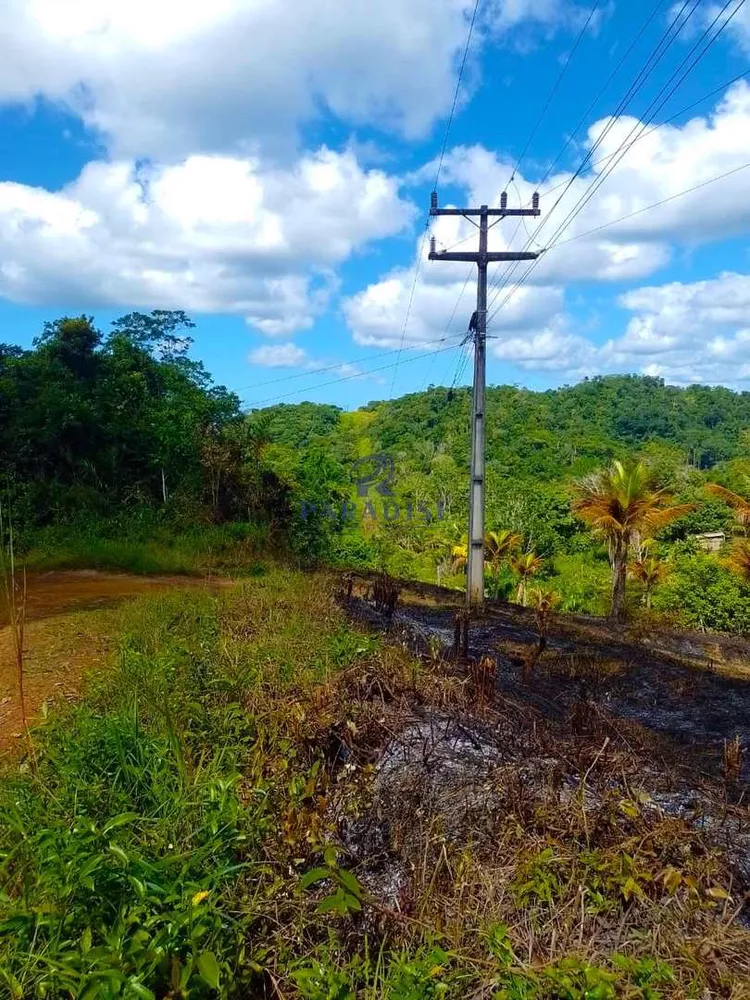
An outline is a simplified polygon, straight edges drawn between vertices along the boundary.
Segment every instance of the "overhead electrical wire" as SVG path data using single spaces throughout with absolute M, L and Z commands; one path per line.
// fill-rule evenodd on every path
M 462 81 L 470 49 L 481 0 L 475 0 L 456 84 L 451 110 L 446 127 L 433 185 L 433 191 L 437 191 L 451 129 L 458 101 Z M 417 283 L 428 235 L 430 223 L 430 216 L 428 215 L 421 238 L 404 322 L 402 330 L 399 352 L 403 349 L 414 300 Z M 397 360 L 391 383 L 390 394 L 392 398 L 398 369 Z
M 311 386 L 304 387 L 298 390 L 268 398 L 250 404 L 252 408 L 258 408 L 273 402 L 311 391 L 316 391 L 321 388 L 364 377 L 394 368 L 398 363 L 407 364 L 426 359 L 435 354 L 445 353 L 447 351 L 455 350 L 461 346 L 460 344 L 451 344 L 451 345 L 397 362 L 360 372 L 355 373 Z
M 708 50 L 715 42 L 747 0 L 740 0 L 733 12 L 721 25 L 715 34 L 669 89 L 670 79 L 647 109 L 645 120 L 632 127 L 621 146 L 614 163 L 610 163 L 590 187 L 589 191 L 585 192 L 563 222 L 558 227 L 552 240 L 553 244 L 559 236 L 583 209 L 632 147 L 639 135 L 641 135 L 703 57 Z M 716 23 L 719 18 L 735 0 L 726 0 L 724 6 L 701 36 L 675 72 L 679 73 Z
M 728 0 L 651 102 L 643 118 L 631 130 L 615 151 L 614 162 L 610 162 L 605 171 L 595 176 L 574 207 L 558 227 L 547 247 L 552 247 L 610 175 L 638 138 L 642 136 L 648 126 L 709 49 L 746 1 L 742 0 L 705 46 L 692 58 L 714 26 L 733 1 Z M 525 272 L 498 308 L 502 308 L 513 294 L 523 285 L 538 264 L 537 259 Z M 536 230 L 536 236 L 546 224 L 579 173 L 580 167 L 567 184 L 565 189 L 542 224 Z M 503 284 L 497 289 L 490 303 L 490 308 L 494 305 L 503 289 L 507 287 L 516 268 L 512 268 L 505 276 Z M 680 30 L 697 8 L 697 2 L 679 26 Z M 597 142 L 608 132 L 606 127 Z M 612 125 L 616 118 L 611 118 L 608 124 Z M 497 313 L 497 308 L 491 314 L 492 319 Z M 685 5 L 676 16 L 678 20 Z M 596 148 L 596 143 L 588 155 Z
M 559 162 L 569 145 L 622 67 L 666 0 L 659 0 L 634 37 L 626 50 L 566 140 L 557 156 L 545 173 L 539 185 L 540 188 L 550 175 L 555 165 Z M 614 116 L 619 115 L 634 94 L 633 88 L 636 84 L 636 93 L 643 81 L 639 79 L 646 70 L 646 77 L 659 62 L 664 52 L 659 54 L 659 48 L 668 35 L 691 0 L 684 0 L 683 6 L 661 37 L 658 44 L 620 102 Z M 490 287 L 490 293 L 499 286 L 501 291 L 507 283 L 508 278 L 518 269 L 519 263 L 508 264 L 502 275 L 498 272 Z M 521 216 L 510 239 L 509 246 L 514 244 L 523 223 L 525 228 L 525 219 Z M 530 246 L 533 241 L 530 237 L 526 249 Z M 563 182 L 562 186 L 571 182 Z M 696 6 L 701 1 L 696 0 Z M 557 205 L 551 211 L 553 212 Z
M 633 144 L 657 129 L 681 116 L 749 74 L 750 70 L 743 72 L 674 114 L 664 121 L 651 127 L 647 127 L 655 116 L 685 79 L 743 6 L 746 0 L 740 0 L 730 15 L 721 25 L 718 30 L 661 101 L 661 97 L 687 62 L 734 0 L 727 1 L 663 87 L 649 106 L 650 118 L 634 127 L 615 152 L 592 162 L 590 158 L 600 144 L 605 134 L 600 135 L 597 141 L 588 152 L 571 178 L 545 192 L 544 197 L 563 186 L 568 190 L 572 183 L 585 167 L 589 161 L 595 166 L 613 159 L 617 161 L 603 174 L 597 175 L 589 190 L 584 193 L 574 209 L 570 211 L 564 223 L 559 226 L 553 239 L 545 250 L 546 254 L 556 248 L 602 231 L 648 211 L 655 209 L 735 174 L 750 167 L 750 162 L 742 165 L 662 200 L 565 240 L 558 239 L 570 225 L 629 150 Z M 698 7 L 700 0 L 695 3 L 672 37 L 657 56 L 659 48 L 663 46 L 671 31 L 679 21 L 682 14 L 689 5 L 690 0 L 686 0 L 675 16 L 641 71 L 609 121 L 608 126 L 612 125 L 621 113 L 625 102 L 630 100 L 637 92 Z M 282 399 L 319 388 L 351 380 L 393 368 L 394 372 L 394 382 L 404 346 L 405 334 L 412 303 L 417 276 L 416 271 L 400 347 L 362 360 L 375 360 L 395 353 L 400 356 L 394 364 L 356 373 L 274 397 L 252 404 L 256 407 L 278 399 Z M 435 188 L 439 179 L 453 117 L 455 113 L 462 74 L 465 66 L 480 0 L 475 5 L 453 104 L 437 168 Z M 492 313 L 489 318 L 490 322 L 522 285 L 539 262 L 534 261 L 507 297 Z M 409 362 L 430 358 L 432 366 L 437 355 L 464 346 L 463 344 L 452 345 L 408 359 Z M 455 305 L 443 337 L 431 343 L 443 344 L 448 337 L 447 332 L 456 314 L 461 298 L 465 291 L 471 276 L 470 271 Z M 452 389 L 462 377 L 469 359 L 468 352 L 462 351 L 453 381 Z M 581 126 L 582 121 L 576 127 L 558 156 L 545 175 L 545 179 L 550 175 L 554 166 L 559 160 L 575 134 Z M 308 373 L 299 373 L 257 384 L 258 386 L 274 384 L 303 376 Z M 653 18 L 653 14 L 643 26 L 628 50 L 626 57 L 642 35 L 645 29 Z M 599 97 L 624 61 L 624 56 L 598 95 Z M 530 144 L 530 139 L 519 158 L 513 172 L 512 179 Z M 320 373 L 334 370 L 341 367 L 340 363 L 316 370 Z M 529 238 L 529 245 L 536 237 L 542 227 L 540 226 Z M 563 70 L 566 68 L 580 40 L 581 34 Z M 495 302 L 503 289 L 502 285 L 497 291 L 491 304 Z M 545 109 L 550 105 L 554 92 L 546 103 Z M 457 246 L 471 238 L 470 236 L 452 246 Z M 647 73 L 643 73 L 652 61 L 653 63 Z M 638 133 L 633 139 L 631 133 L 638 129 Z M 558 206 L 564 194 L 557 201 L 554 207 Z M 559 77 L 555 87 L 559 86 Z M 639 85 L 634 88 L 636 81 Z M 462 334 L 452 336 L 464 336 Z M 655 104 L 659 105 L 654 109 Z M 538 130 L 538 125 L 534 127 Z
M 517 160 L 511 174 L 508 184 L 512 183 L 523 159 L 537 134 L 547 112 L 565 76 L 574 56 L 584 37 L 594 16 L 600 7 L 601 0 L 595 0 L 594 4 L 561 68 L 556 80 Z
M 649 77 L 695 12 L 701 0 L 696 0 L 685 18 L 681 18 L 693 0 L 683 0 L 682 6 L 677 10 L 668 26 L 661 34 L 655 46 L 612 114 L 607 124 L 585 155 L 574 172 L 564 185 L 564 190 L 536 228 L 534 236 L 538 237 L 573 184 L 583 171 L 632 99 L 637 95 Z M 494 293 L 489 304 L 491 308 L 520 266 L 520 262 L 514 262 L 493 283 L 490 290 Z M 530 240 L 525 249 L 532 245 Z
M 551 252 L 567 244 L 605 230 L 628 220 L 681 198 L 750 168 L 750 160 L 719 175 L 715 176 L 659 201 L 627 214 L 602 225 L 559 242 L 547 252 Z M 310 386 L 282 395 L 263 400 L 251 405 L 255 407 L 325 386 L 332 385 L 373 374 L 393 367 L 391 364 L 381 367 L 360 372 L 314 386 Z M 456 335 L 464 338 L 462 342 L 409 359 L 405 363 L 424 359 L 452 350 L 460 349 L 466 346 L 464 335 Z M 456 384 L 460 381 L 459 372 L 465 371 L 469 356 L 468 352 L 462 351 L 451 388 L 455 388 Z M 396 350 L 384 354 L 394 354 Z
M 461 296 L 467 285 L 471 275 L 469 274 L 466 279 L 461 294 L 455 303 L 451 314 L 445 326 L 444 332 L 442 337 L 441 342 L 449 337 L 448 332 L 456 314 Z M 432 371 L 434 364 L 434 355 L 426 370 L 420 389 L 420 391 L 424 391 L 428 383 L 428 379 Z M 458 336 L 464 336 L 462 333 Z
M 750 161 L 710 178 L 691 187 L 654 203 L 619 217 L 606 223 L 564 240 L 559 241 L 545 253 L 553 251 L 578 240 L 598 233 L 630 219 L 663 206 L 676 200 L 750 168 Z
M 644 121 L 635 126 L 618 148 L 615 162 L 610 164 L 604 172 L 596 177 L 557 229 L 547 248 L 547 252 L 554 247 L 562 235 L 599 189 L 629 150 L 637 139 L 631 139 L 634 131 L 640 131 L 641 135 L 681 84 L 700 61 L 744 5 L 747 0 L 741 0 L 735 8 L 683 72 L 679 75 L 721 16 L 735 0 L 727 1 L 678 67 L 650 104 Z M 524 284 L 539 262 L 535 260 L 501 303 L 492 313 L 490 321 L 497 313 Z M 493 298 L 492 305 L 498 299 L 501 288 Z
M 454 391 L 463 380 L 471 355 L 468 346 L 468 341 L 464 340 L 460 346 L 462 349 L 456 364 L 454 375 L 449 388 L 450 392 Z
M 564 155 L 570 144 L 584 124 L 588 121 L 589 117 L 601 98 L 640 40 L 661 8 L 669 0 L 660 0 L 655 4 L 651 13 L 646 19 L 626 50 L 575 126 L 568 136 L 561 149 L 546 171 L 539 184 L 540 188 L 544 184 Z
M 564 240 L 559 241 L 545 253 L 551 252 L 573 242 L 606 230 L 614 226 L 663 206 L 681 198 L 696 192 L 739 173 L 750 169 L 750 161 L 740 165 L 651 204 Z M 497 314 L 497 309 L 493 315 Z
M 512 182 L 542 123 L 547 112 L 588 29 L 594 16 L 601 5 L 601 0 L 596 0 L 589 13 L 557 77 L 521 152 L 516 161 L 508 183 Z M 446 332 L 451 324 L 465 293 L 474 269 L 470 269 L 454 306 L 451 316 L 446 327 Z M 446 252 L 452 250 L 474 237 L 474 233 L 452 245 Z M 524 217 L 522 217 L 511 240 L 513 243 Z M 499 195 L 495 201 L 499 202 Z M 437 190 L 436 184 L 433 190 Z
M 310 377 L 339 369 L 347 365 L 365 363 L 398 353 L 398 347 L 377 354 L 334 363 L 319 368 L 315 368 L 289 375 L 254 383 L 239 387 L 237 391 L 241 391 L 264 387 L 309 376 Z M 425 347 L 442 343 L 449 338 L 445 335 L 437 340 L 419 342 L 415 347 Z M 451 337 L 458 338 L 464 334 L 455 334 Z
M 738 74 L 687 106 L 679 110 L 657 124 L 652 125 L 636 138 L 634 142 L 639 141 L 666 125 L 671 123 L 718 94 L 724 92 L 734 84 L 750 75 L 750 69 Z M 617 155 L 617 151 L 590 162 L 592 168 L 610 161 Z M 541 193 L 541 200 L 567 184 L 567 179 Z

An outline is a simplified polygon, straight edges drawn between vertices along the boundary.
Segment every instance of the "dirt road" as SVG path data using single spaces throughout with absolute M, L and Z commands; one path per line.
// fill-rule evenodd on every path
M 96 668 L 105 669 L 116 620 L 116 609 L 124 601 L 141 595 L 173 589 L 204 587 L 213 589 L 229 581 L 211 581 L 178 576 L 144 577 L 88 571 L 56 572 L 29 576 L 27 580 L 24 649 L 24 682 L 27 713 L 30 723 L 38 718 L 44 706 L 75 697 L 85 674 Z M 0 760 L 18 746 L 22 736 L 22 723 L 15 644 L 4 593 L 0 605 Z

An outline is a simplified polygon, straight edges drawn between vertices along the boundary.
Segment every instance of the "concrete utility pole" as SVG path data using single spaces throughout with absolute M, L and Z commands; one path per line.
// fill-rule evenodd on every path
M 478 266 L 477 309 L 469 327 L 474 341 L 474 367 L 472 421 L 472 438 L 467 585 L 467 600 L 469 608 L 482 608 L 484 603 L 485 468 L 485 426 L 484 422 L 486 367 L 487 270 L 489 262 L 536 260 L 538 253 L 487 252 L 489 216 L 501 218 L 512 216 L 540 216 L 539 195 L 534 193 L 531 209 L 507 209 L 507 194 L 503 192 L 500 208 L 489 208 L 486 204 L 477 209 L 439 209 L 437 193 L 432 192 L 430 216 L 462 216 L 471 222 L 473 217 L 479 217 L 479 251 L 475 253 L 467 252 L 436 252 L 435 237 L 431 239 L 429 260 L 445 261 L 475 262 Z

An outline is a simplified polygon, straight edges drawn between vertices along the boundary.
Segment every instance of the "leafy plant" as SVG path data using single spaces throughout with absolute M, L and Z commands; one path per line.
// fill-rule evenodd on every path
M 543 559 L 532 552 L 526 552 L 511 558 L 510 565 L 513 571 L 517 575 L 518 579 L 516 598 L 519 603 L 526 607 L 529 581 L 540 572 L 544 563 Z
M 670 499 L 668 491 L 655 485 L 651 471 L 644 463 L 623 463 L 617 460 L 613 465 L 576 482 L 572 510 L 608 542 L 613 570 L 611 616 L 616 621 L 622 620 L 624 612 L 625 584 L 629 551 L 635 536 L 647 538 L 694 508 L 689 504 L 668 506 Z
M 361 911 L 364 894 L 363 887 L 352 873 L 339 867 L 335 848 L 329 846 L 324 853 L 325 864 L 312 869 L 304 874 L 300 880 L 300 888 L 305 889 L 325 883 L 332 883 L 333 891 L 318 903 L 316 909 L 319 914 L 334 912 L 341 916 L 345 916 Z

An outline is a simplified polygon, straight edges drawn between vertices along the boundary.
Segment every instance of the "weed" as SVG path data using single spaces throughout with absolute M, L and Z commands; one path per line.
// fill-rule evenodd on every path
M 741 899 L 725 857 L 698 830 L 649 806 L 637 783 L 642 761 L 626 747 L 592 746 L 544 723 L 498 695 L 486 696 L 493 665 L 485 663 L 468 686 L 443 659 L 424 665 L 347 623 L 325 577 L 276 570 L 217 596 L 198 591 L 154 595 L 123 608 L 114 663 L 91 679 L 84 701 L 55 714 L 35 733 L 37 768 L 0 776 L 0 996 L 89 1000 L 281 996 L 317 1000 L 458 1000 L 467 996 L 514 1000 L 683 1000 L 711 987 L 717 995 L 738 997 L 747 975 L 748 933 L 730 919 Z
M 724 774 L 725 782 L 728 790 L 735 793 L 738 788 L 744 760 L 744 751 L 739 735 L 733 741 L 725 741 L 723 754 Z
M 17 573 L 14 534 L 12 521 L 7 521 L 7 550 L 6 546 L 6 526 L 1 503 L 0 506 L 0 572 L 13 642 L 16 668 L 17 685 L 22 727 L 26 741 L 30 759 L 35 760 L 34 750 L 29 730 L 25 691 L 25 634 L 27 587 L 26 568 L 22 568 L 20 581 Z

